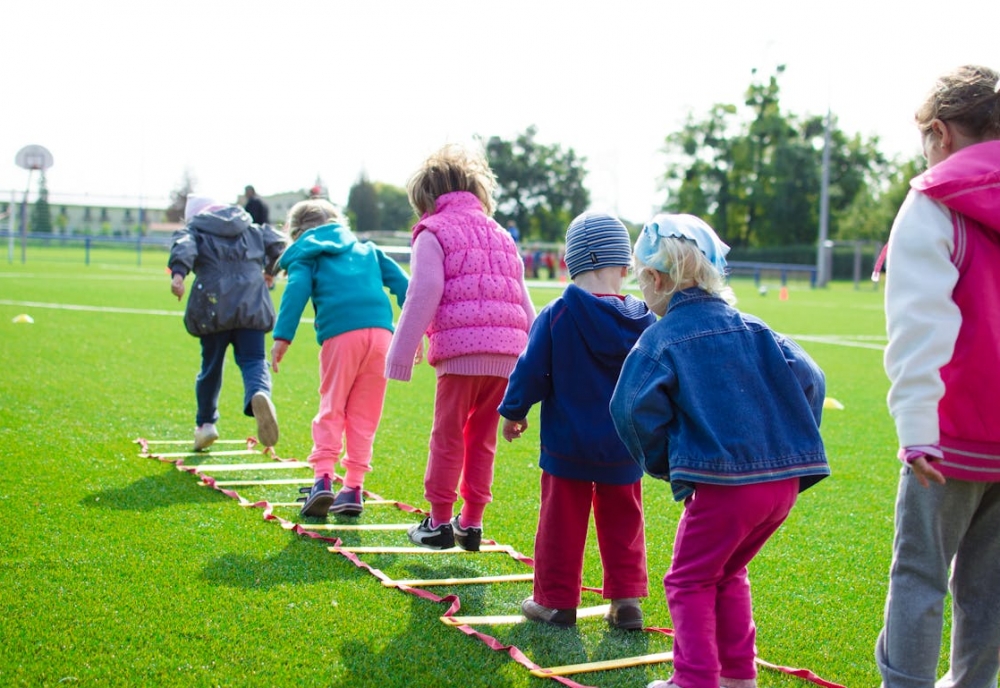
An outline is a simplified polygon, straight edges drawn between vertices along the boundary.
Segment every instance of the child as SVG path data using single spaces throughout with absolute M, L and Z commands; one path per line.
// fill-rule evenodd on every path
M 941 642 L 943 600 L 948 591 L 951 564 L 952 622 L 950 669 L 937 686 L 996 687 L 1000 646 L 1000 592 L 995 585 L 1000 578 L 1000 433 L 993 396 L 1000 381 L 1000 280 L 1000 97 L 997 71 L 979 66 L 964 66 L 939 78 L 916 116 L 929 169 L 911 181 L 911 189 L 896 218 L 889 238 L 885 303 L 888 339 L 884 364 L 891 383 L 887 402 L 896 425 L 902 465 L 896 504 L 895 535 L 884 626 L 877 641 L 876 656 L 884 687 L 934 687 Z
M 457 544 L 468 551 L 479 551 L 485 507 L 490 502 L 499 415 L 497 410 L 510 374 L 527 341 L 527 333 L 535 314 L 523 277 L 523 267 L 513 237 L 492 218 L 496 180 L 483 154 L 450 144 L 429 157 L 407 183 L 408 197 L 420 220 L 413 229 L 411 281 L 407 298 L 389 352 L 385 375 L 391 379 L 409 381 L 414 363 L 421 358 L 423 333 L 429 334 L 428 363 L 436 369 L 437 381 L 433 424 L 424 482 L 425 496 L 431 507 L 430 516 L 407 532 L 412 543 L 434 549 L 448 549 Z M 459 515 L 452 517 L 459 487 L 464 504 Z
M 581 593 L 583 561 L 592 504 L 604 575 L 603 595 L 612 602 L 607 618 L 612 626 L 633 631 L 643 628 L 643 615 L 637 599 L 648 595 L 641 485 L 642 472 L 616 435 L 607 407 L 626 356 L 642 332 L 657 320 L 641 300 L 620 294 L 631 260 L 631 241 L 627 230 L 618 218 L 598 213 L 584 213 L 573 220 L 566 233 L 567 263 L 572 282 L 561 296 L 543 309 L 532 326 L 527 347 L 513 371 L 500 410 L 505 440 L 513 441 L 528 427 L 526 416 L 532 405 L 541 401 L 541 501 L 535 542 L 533 595 L 521 604 L 526 618 L 559 626 L 574 626 Z
M 305 305 L 311 298 L 315 312 L 315 327 L 320 349 L 320 406 L 312 424 L 313 447 L 308 459 L 314 470 L 315 484 L 301 491 L 308 493 L 301 510 L 302 516 L 325 517 L 328 512 L 356 516 L 363 511 L 362 491 L 365 474 L 371 470 L 372 449 L 383 406 L 386 384 L 383 371 L 393 328 L 393 309 L 383 287 L 388 287 L 401 307 L 404 302 L 408 279 L 402 269 L 371 242 L 359 242 L 329 200 L 315 199 L 296 203 L 289 212 L 287 225 L 292 243 L 282 256 L 279 267 L 287 271 L 288 280 L 280 306 L 271 354 L 275 373 L 293 339 Z M 332 488 L 334 470 L 345 443 L 347 451 L 342 463 L 345 470 L 344 487 L 334 495 Z
M 250 217 L 241 207 L 215 203 L 209 198 L 191 195 L 186 199 L 185 218 L 187 226 L 174 234 L 168 265 L 172 273 L 171 292 L 180 300 L 185 293 L 184 278 L 192 270 L 196 275 L 185 311 L 184 323 L 189 333 L 201 339 L 202 366 L 196 382 L 197 411 L 194 450 L 198 452 L 209 447 L 219 436 L 216 424 L 219 418 L 218 404 L 227 349 L 231 345 L 244 382 L 244 414 L 256 418 L 258 439 L 264 446 L 274 446 L 278 440 L 278 428 L 275 410 L 271 400 L 271 380 L 265 355 L 265 335 L 274 325 L 275 313 L 265 280 L 265 268 L 271 273 L 285 246 L 284 237 L 270 225 L 254 225 Z
M 830 474 L 819 430 L 825 387 L 824 373 L 793 340 L 771 331 L 763 321 L 732 308 L 735 299 L 724 278 L 726 246 L 706 223 L 691 215 L 659 214 L 644 226 L 634 250 L 634 265 L 644 300 L 662 320 L 645 331 L 627 358 L 609 406 L 617 430 L 633 458 L 652 476 L 669 481 L 675 499 L 686 504 L 677 529 L 671 566 L 663 581 L 675 631 L 673 678 L 649 685 L 688 688 L 751 688 L 756 685 L 755 638 L 747 565 L 789 514 L 799 493 Z

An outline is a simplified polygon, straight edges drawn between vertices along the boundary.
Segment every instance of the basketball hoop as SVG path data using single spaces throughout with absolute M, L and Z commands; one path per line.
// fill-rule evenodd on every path
M 36 170 L 40 170 L 44 171 L 52 166 L 54 161 L 52 155 L 45 147 L 38 145 L 29 145 L 20 149 L 16 155 L 15 162 L 18 166 L 29 171 Z

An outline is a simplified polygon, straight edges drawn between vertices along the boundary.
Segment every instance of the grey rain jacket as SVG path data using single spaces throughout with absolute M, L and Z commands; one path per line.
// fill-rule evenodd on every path
M 190 335 L 201 336 L 235 329 L 272 330 L 275 320 L 275 310 L 264 277 L 265 268 L 272 274 L 286 244 L 285 236 L 269 224 L 255 225 L 248 213 L 238 206 L 226 207 L 201 213 L 193 217 L 185 228 L 174 233 L 168 265 L 172 273 L 184 276 L 193 271 L 196 276 L 190 290 L 184 318 L 185 325 Z

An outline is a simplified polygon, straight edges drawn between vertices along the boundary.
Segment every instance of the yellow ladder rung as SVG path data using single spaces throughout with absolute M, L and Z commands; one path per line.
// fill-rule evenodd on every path
M 270 485 L 312 485 L 315 481 L 310 478 L 308 479 L 273 479 L 251 480 L 216 481 L 215 485 L 219 487 Z M 202 481 L 202 485 L 207 484 Z
M 299 524 L 301 528 L 305 530 L 326 531 L 391 531 L 406 530 L 412 526 L 412 524 L 354 524 L 327 523 L 323 524 Z
M 252 471 L 285 470 L 308 468 L 312 467 L 307 463 L 295 461 L 278 462 L 273 461 L 266 463 L 230 464 L 203 464 L 193 467 L 197 473 L 209 472 Z
M 405 586 L 412 587 L 435 586 L 481 584 L 487 584 L 509 582 L 529 582 L 533 580 L 533 573 L 513 574 L 476 577 L 432 579 L 392 580 L 383 580 L 382 585 L 388 587 L 394 587 Z
M 446 616 L 440 617 L 441 621 L 448 625 L 494 625 L 521 623 L 527 620 L 523 615 L 495 615 L 493 616 Z M 586 618 L 596 616 L 602 616 L 608 612 L 610 608 L 609 604 L 579 608 L 577 610 L 577 618 Z
M 333 552 L 367 553 L 430 555 L 439 554 L 464 554 L 468 552 L 458 547 L 441 550 L 429 549 L 416 546 L 386 546 L 382 547 L 376 546 L 334 546 L 327 548 Z M 508 553 L 512 551 L 510 547 L 505 545 L 481 545 L 479 552 L 504 552 Z M 475 555 L 478 552 L 470 552 Z
M 537 677 L 563 676 L 575 674 L 639 666 L 672 661 L 673 657 L 672 651 L 654 654 L 594 662 L 531 670 L 531 674 Z

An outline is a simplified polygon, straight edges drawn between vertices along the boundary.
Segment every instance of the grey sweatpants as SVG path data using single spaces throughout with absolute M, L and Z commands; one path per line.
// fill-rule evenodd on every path
M 950 666 L 937 688 L 996 688 L 1000 666 L 1000 483 L 972 482 L 948 479 L 946 485 L 921 486 L 909 467 L 902 468 L 896 505 L 894 542 L 884 626 L 877 640 L 875 655 L 885 688 L 934 688 L 940 651 L 943 622 L 943 602 L 949 587 L 949 565 L 952 570 L 950 585 L 953 609 Z

